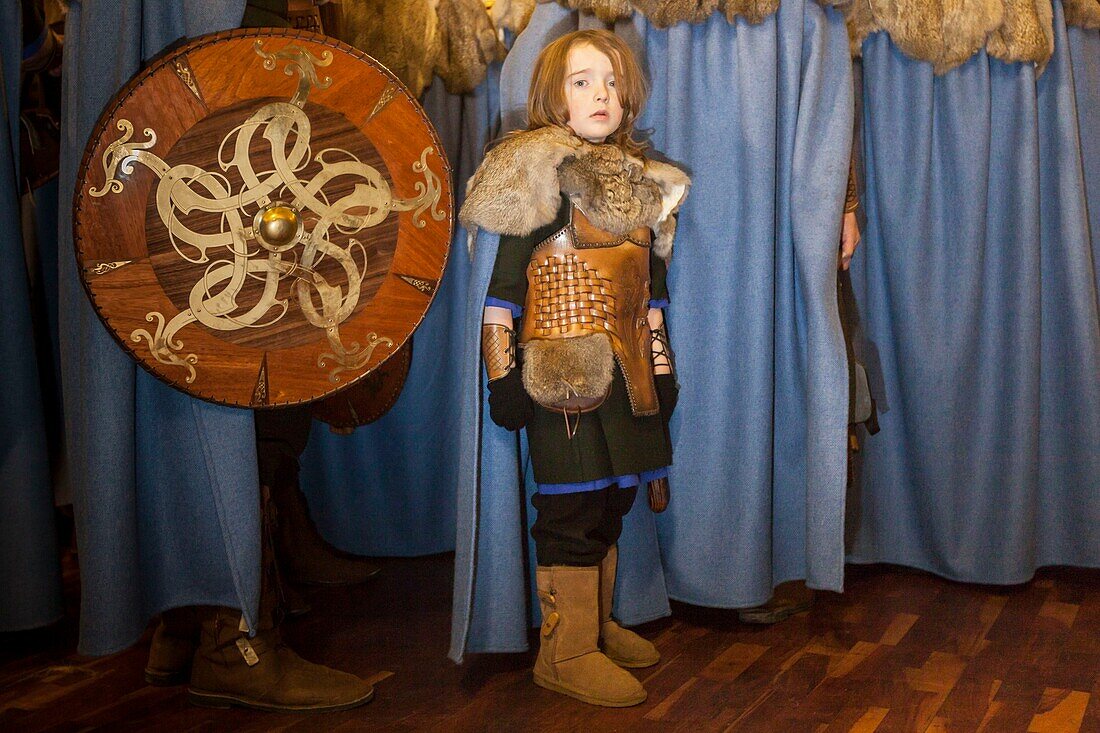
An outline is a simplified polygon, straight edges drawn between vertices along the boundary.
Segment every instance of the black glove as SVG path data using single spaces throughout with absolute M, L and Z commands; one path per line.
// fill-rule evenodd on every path
M 518 430 L 525 426 L 533 413 L 533 403 L 522 383 L 521 369 L 517 367 L 508 372 L 506 376 L 488 383 L 489 394 L 490 417 L 494 423 L 509 430 Z
M 678 399 L 678 394 L 679 388 L 676 382 L 675 374 L 658 374 L 654 376 L 655 385 L 661 414 L 666 423 L 669 421 L 675 409 Z

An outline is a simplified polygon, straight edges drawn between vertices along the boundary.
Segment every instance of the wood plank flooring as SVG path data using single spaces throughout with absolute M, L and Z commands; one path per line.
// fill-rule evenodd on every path
M 361 709 L 332 714 L 292 715 L 200 709 L 188 705 L 184 688 L 154 688 L 141 681 L 149 634 L 130 650 L 102 659 L 75 655 L 77 579 L 70 557 L 67 576 L 70 611 L 65 621 L 45 631 L 0 636 L 0 731 L 26 733 L 49 731 L 459 731 L 721 731 L 802 733 L 925 731 L 1100 733 L 1100 570 L 1044 569 L 1031 583 L 1007 588 L 952 583 L 926 574 L 888 566 L 849 567 L 846 594 L 819 593 L 812 611 L 767 628 L 739 624 L 735 613 L 674 604 L 674 616 L 640 628 L 662 651 L 662 663 L 638 673 L 650 693 L 646 704 L 615 711 L 589 706 L 536 687 L 529 679 L 532 654 L 474 656 L 459 668 L 445 659 L 450 623 L 451 555 L 428 558 L 382 560 L 383 572 L 374 582 L 357 588 L 307 590 L 314 611 L 286 626 L 286 636 L 305 657 L 373 679 L 377 685 L 376 699 Z

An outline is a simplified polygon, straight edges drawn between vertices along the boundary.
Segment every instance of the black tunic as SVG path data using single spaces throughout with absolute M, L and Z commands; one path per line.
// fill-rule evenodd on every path
M 665 421 L 661 415 L 636 417 L 632 413 L 624 379 L 616 363 L 610 394 L 600 408 L 580 416 L 575 433 L 570 440 L 563 415 L 537 406 L 526 428 L 535 480 L 539 485 L 580 483 L 640 473 L 669 466 L 672 460 L 671 446 Z M 535 246 L 564 227 L 569 221 L 569 200 L 562 195 L 562 204 L 554 221 L 525 236 L 502 236 L 488 291 L 488 297 L 520 306 L 525 303 L 528 284 L 526 270 Z M 650 262 L 651 283 L 650 297 L 653 302 L 668 299 L 665 262 L 651 253 Z M 574 425 L 578 418 L 569 418 Z M 517 334 L 522 327 L 516 323 Z

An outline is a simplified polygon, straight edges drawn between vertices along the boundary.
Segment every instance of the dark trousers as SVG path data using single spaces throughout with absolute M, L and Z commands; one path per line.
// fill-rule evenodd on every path
M 283 488 L 289 486 L 298 487 L 299 459 L 307 444 L 312 424 L 311 408 L 298 406 L 266 410 L 254 410 L 258 468 L 261 485 Z
M 563 565 L 583 567 L 597 565 L 603 560 L 611 546 L 617 543 L 622 530 L 622 518 L 630 509 L 636 497 L 637 487 L 623 488 L 614 485 L 601 490 L 563 494 L 535 494 L 532 501 L 537 513 L 531 533 L 535 541 L 537 562 L 541 566 Z

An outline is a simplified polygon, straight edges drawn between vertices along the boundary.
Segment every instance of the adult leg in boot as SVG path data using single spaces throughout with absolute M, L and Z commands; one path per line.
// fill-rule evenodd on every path
M 539 566 L 536 577 L 543 622 L 540 632 L 540 647 L 533 671 L 534 682 L 538 685 L 591 704 L 610 707 L 625 707 L 639 704 L 646 699 L 646 692 L 638 680 L 614 663 L 598 649 L 599 622 L 598 599 L 599 567 Z
M 297 618 L 303 616 L 311 611 L 312 607 L 305 595 L 299 589 L 289 582 L 283 582 L 281 592 L 286 616 L 290 618 Z
M 159 686 L 179 685 L 187 682 L 191 669 L 192 660 L 198 643 L 199 629 L 199 617 L 195 606 L 167 610 L 162 613 L 150 645 L 148 660 L 144 672 L 144 677 L 147 683 Z
M 281 567 L 291 582 L 298 583 L 326 585 L 352 585 L 365 582 L 379 573 L 379 567 L 363 558 L 354 556 L 336 549 L 323 539 L 310 518 L 308 506 L 297 485 L 289 486 L 276 483 L 270 489 L 277 508 L 276 549 Z
M 261 595 L 255 635 L 250 636 L 239 610 L 224 608 L 208 608 L 202 618 L 200 640 L 193 662 L 189 699 L 195 704 L 214 707 L 236 706 L 275 711 L 327 711 L 347 709 L 365 703 L 374 696 L 371 685 L 358 677 L 306 661 L 283 643 L 278 627 L 282 614 L 280 591 L 282 584 L 274 549 L 274 508 L 270 493 L 261 488 Z
M 208 608 L 202 619 L 199 647 L 195 655 L 188 695 L 191 702 L 204 707 L 227 708 L 233 706 L 272 711 L 332 711 L 349 709 L 368 702 L 373 696 L 372 685 L 358 677 L 304 660 L 282 642 L 277 626 L 262 628 L 251 638 L 243 631 L 240 611 L 227 608 Z
M 307 502 L 299 489 L 300 457 L 308 441 L 312 420 L 309 408 L 298 407 L 255 412 L 258 466 L 261 483 L 269 488 L 277 509 L 275 541 L 279 561 L 285 575 L 291 582 L 337 585 L 349 585 L 361 583 L 377 574 L 380 569 L 372 563 L 334 548 L 321 537 L 310 516 Z
M 600 647 L 608 658 L 621 667 L 634 668 L 643 668 L 657 664 L 660 660 L 660 655 L 655 646 L 650 642 L 634 632 L 620 626 L 612 616 L 613 597 L 617 568 L 617 545 L 612 545 L 599 567 L 600 577 L 599 606 L 600 610 Z
M 794 615 L 808 611 L 812 606 L 814 594 L 812 589 L 807 588 L 803 581 L 791 581 L 777 587 L 773 596 L 767 603 L 761 606 L 738 610 L 739 620 L 744 623 L 767 625 L 778 623 Z

